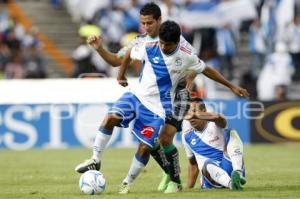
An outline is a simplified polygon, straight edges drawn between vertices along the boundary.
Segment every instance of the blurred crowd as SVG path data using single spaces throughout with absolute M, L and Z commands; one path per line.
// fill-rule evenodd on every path
M 156 2 L 161 8 L 163 21 L 169 19 L 175 20 L 180 23 L 184 36 L 194 47 L 200 58 L 208 64 L 218 70 L 228 79 L 239 83 L 250 91 L 252 97 L 264 100 L 283 100 L 287 98 L 290 85 L 300 82 L 300 0 L 157 0 Z M 65 7 L 71 15 L 73 21 L 82 25 L 78 32 L 81 39 L 72 56 L 74 64 L 73 78 L 88 73 L 98 73 L 104 77 L 116 75 L 116 68 L 109 67 L 86 42 L 86 38 L 92 33 L 101 35 L 104 45 L 112 52 L 116 52 L 131 41 L 137 35 L 143 33 L 139 21 L 139 11 L 142 5 L 149 1 L 142 0 L 50 0 L 54 7 L 59 8 Z M 42 45 L 37 36 L 38 32 L 35 27 L 26 32 L 18 22 L 8 16 L 5 10 L 1 9 L 0 18 L 0 73 L 6 78 L 42 78 L 47 76 L 44 60 L 40 53 Z M 201 96 L 212 98 L 218 97 L 217 86 L 214 82 L 198 77 L 195 82 L 195 91 Z M 138 76 L 139 68 L 133 68 L 129 74 L 133 76 Z M 239 63 L 246 63 L 245 66 Z
M 47 78 L 47 73 L 45 65 L 45 60 L 43 56 L 41 51 L 42 45 L 38 37 L 38 29 L 34 27 L 26 31 L 22 25 L 14 17 L 10 17 L 7 12 L 4 5 L 0 4 L 0 78 L 11 79 L 34 78 Z
M 292 83 L 300 80 L 300 0 L 254 0 L 250 1 L 240 0 L 161 0 L 156 2 L 161 6 L 163 20 L 170 19 L 176 20 L 181 24 L 184 36 L 195 48 L 201 59 L 218 70 L 229 80 L 237 80 L 251 92 L 251 96 L 262 100 L 287 99 L 289 87 Z M 101 1 L 91 0 L 87 1 L 79 0 L 65 0 L 66 4 L 73 20 L 85 24 L 93 24 L 101 29 L 101 35 L 108 49 L 113 52 L 117 52 L 122 46 L 126 45 L 126 39 L 132 35 L 142 33 L 139 23 L 139 8 L 147 1 L 141 0 L 116 0 L 112 1 L 106 0 Z M 200 77 L 196 79 L 195 89 L 199 95 L 214 98 L 218 97 L 217 88 L 214 82 Z M 242 66 L 235 63 L 243 58 L 238 57 L 241 46 L 241 38 L 246 35 L 248 44 L 245 45 L 249 54 L 246 66 Z M 114 75 L 108 65 L 102 73 L 106 75 Z M 139 69 L 131 71 L 132 76 L 137 75 Z M 254 10 L 254 16 L 250 11 Z

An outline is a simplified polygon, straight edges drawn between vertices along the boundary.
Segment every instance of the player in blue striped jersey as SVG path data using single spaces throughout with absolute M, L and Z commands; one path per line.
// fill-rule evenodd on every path
M 169 188 L 177 184 L 180 184 L 178 153 L 177 149 L 173 144 L 173 138 L 177 131 L 181 131 L 182 113 L 186 108 L 186 101 L 190 98 L 184 85 L 177 88 L 176 101 L 178 106 L 174 107 L 174 113 L 177 117 L 167 117 L 164 126 L 161 130 L 159 140 L 151 152 L 152 157 L 155 159 L 164 171 L 164 176 L 158 188 L 159 191 L 164 191 L 168 186 L 170 184 Z M 140 10 L 140 21 L 146 33 L 142 35 L 138 35 L 133 41 L 123 48 L 117 53 L 112 53 L 102 47 L 102 37 L 90 36 L 87 41 L 98 53 L 104 60 L 112 66 L 119 66 L 121 63 L 126 53 L 135 45 L 145 41 L 158 41 L 158 33 L 161 22 L 161 14 L 160 9 L 155 3 L 148 3 Z M 98 146 L 100 141 L 96 137 L 94 144 L 93 157 L 90 159 L 77 166 L 75 170 L 79 172 L 84 172 L 88 169 L 100 169 L 100 164 L 98 161 Z M 182 36 L 181 41 L 183 46 L 191 52 L 193 48 Z M 187 77 L 190 83 L 193 77 Z
M 125 57 L 119 71 L 118 80 L 123 87 L 128 85 L 125 75 L 127 67 L 132 60 L 140 60 L 143 64 L 143 68 L 141 73 L 139 82 L 131 92 L 152 112 L 159 116 L 159 118 L 165 118 L 172 115 L 172 107 L 174 99 L 174 91 L 178 84 L 179 80 L 186 76 L 189 72 L 202 73 L 208 77 L 225 85 L 233 86 L 217 72 L 209 67 L 188 49 L 184 46 L 184 42 L 181 42 L 181 33 L 179 25 L 172 21 L 166 21 L 161 25 L 159 35 L 159 41 L 147 41 L 135 45 Z M 142 154 L 146 157 L 150 150 L 149 145 L 138 150 L 138 154 Z M 127 185 L 133 182 L 131 171 L 129 172 L 123 183 Z M 166 189 L 165 193 L 178 191 L 181 189 L 181 185 L 177 184 L 174 189 Z M 132 132 L 144 143 L 146 143 L 142 135 L 144 132 L 136 132 Z M 237 93 L 243 95 L 247 95 L 247 92 L 239 87 L 235 87 Z M 137 165 L 135 161 L 133 161 L 130 170 L 136 169 Z M 120 110 L 120 105 L 116 107 Z M 142 168 L 142 167 L 139 163 L 139 167 Z
M 188 179 L 188 187 L 192 188 L 195 184 L 199 171 L 201 171 L 201 187 L 205 189 L 214 188 L 223 188 L 225 187 L 234 190 L 243 190 L 242 186 L 246 183 L 245 176 L 245 170 L 243 158 L 243 145 L 237 132 L 231 129 L 226 129 L 227 123 L 225 118 L 220 114 L 211 112 L 207 112 L 204 102 L 200 99 L 196 98 L 190 103 L 190 108 L 185 118 L 183 125 L 182 141 L 188 158 L 189 158 Z
M 151 112 L 160 116 L 160 118 L 164 120 L 165 110 L 161 110 L 162 104 L 158 101 L 148 103 L 145 99 L 136 98 L 131 94 L 137 94 L 133 92 L 125 94 L 123 98 L 116 103 L 121 107 L 114 107 L 101 125 L 103 127 L 97 135 L 94 144 L 93 157 L 85 162 L 77 166 L 76 169 L 79 172 L 83 172 L 87 169 L 100 169 L 99 160 L 100 162 L 102 152 L 112 132 L 113 127 L 120 124 L 126 116 L 122 110 L 123 109 L 129 110 L 132 106 L 131 105 L 127 106 L 129 100 L 132 105 L 143 101 L 143 108 L 139 110 L 143 112 L 147 109 L 156 109 L 151 111 Z M 165 126 L 162 128 L 160 136 L 161 143 L 166 154 L 169 159 L 163 159 L 164 155 L 159 148 L 159 144 L 157 141 L 154 147 L 152 147 L 151 154 L 169 176 L 171 181 L 165 181 L 162 191 L 166 189 L 166 193 L 180 190 L 179 166 L 178 161 L 178 151 L 172 143 L 173 137 L 181 125 L 181 121 L 174 122 L 174 119 L 168 119 L 174 117 L 167 117 Z M 152 3 L 146 4 L 144 8 L 152 8 L 141 10 L 141 22 L 148 34 L 138 37 L 136 42 L 133 42 L 133 45 L 141 44 L 145 40 L 150 43 L 158 43 L 158 29 L 160 25 L 160 14 L 158 18 L 151 10 L 155 7 L 156 12 L 160 9 Z M 128 49 L 118 53 L 118 55 L 107 52 L 103 52 L 103 47 L 96 50 L 107 61 L 113 65 L 117 65 L 123 58 L 124 52 L 128 51 Z M 230 88 L 235 93 L 239 95 L 248 95 L 243 89 L 234 86 L 225 80 L 223 78 L 220 82 Z M 180 41 L 181 45 L 180 52 L 192 55 L 192 48 L 181 36 Z M 157 130 L 146 124 L 143 129 L 139 129 L 143 135 L 150 136 Z M 137 166 L 142 162 L 143 166 L 148 162 L 147 158 L 143 159 L 139 158 L 141 153 L 138 152 L 133 159 Z M 206 76 L 214 76 L 216 75 L 215 71 L 211 71 L 209 67 L 205 69 Z M 89 42 L 97 47 L 98 47 L 99 42 L 97 39 Z M 111 113 L 115 113 L 122 118 L 117 119 Z M 168 114 L 170 114 L 170 106 L 165 103 L 163 104 L 168 107 Z M 139 151 L 145 148 L 142 143 L 139 147 Z M 194 59 L 198 62 L 204 64 L 201 60 L 200 62 L 194 55 Z M 179 59 L 175 62 L 179 65 L 182 60 Z M 220 80 L 220 75 L 215 79 Z M 145 76 L 145 75 L 141 75 L 142 80 Z M 147 90 L 151 92 L 151 88 Z M 155 105 L 159 105 L 157 109 Z M 170 97 L 166 96 L 164 97 L 168 98 Z M 144 69 L 142 74 L 145 72 Z M 142 121 L 143 123 L 147 121 Z

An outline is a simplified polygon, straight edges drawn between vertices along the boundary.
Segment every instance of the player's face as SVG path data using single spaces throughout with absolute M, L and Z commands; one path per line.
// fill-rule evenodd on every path
M 153 37 L 153 38 L 158 36 L 159 30 L 161 23 L 161 18 L 157 19 L 158 20 L 154 19 L 152 15 L 141 15 L 140 18 L 140 20 L 142 27 L 147 34 L 151 37 Z
M 160 39 L 159 42 L 160 47 L 163 53 L 166 54 L 170 54 L 175 51 L 177 47 L 177 43 L 171 42 L 166 42 Z
M 203 129 L 207 123 L 207 121 L 202 119 L 201 118 L 201 112 L 206 112 L 206 108 L 203 106 L 201 106 L 201 103 L 197 102 L 192 102 L 191 101 L 189 110 L 185 117 L 195 129 L 199 130 L 203 130 Z

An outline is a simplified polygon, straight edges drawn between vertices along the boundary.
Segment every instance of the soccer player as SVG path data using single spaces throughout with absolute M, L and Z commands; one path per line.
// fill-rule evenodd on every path
M 201 171 L 201 187 L 205 189 L 216 188 L 228 188 L 232 190 L 241 190 L 243 189 L 242 185 L 246 184 L 245 175 L 245 169 L 243 159 L 243 145 L 237 132 L 231 129 L 226 129 L 227 123 L 225 118 L 220 114 L 211 112 L 207 112 L 204 102 L 198 98 L 192 99 L 192 101 L 188 112 L 183 123 L 182 141 L 187 155 L 189 159 L 188 178 L 188 187 L 190 188 L 194 187 L 199 171 Z
M 165 174 L 158 188 L 161 191 L 168 190 L 168 192 L 172 192 L 177 189 L 181 182 L 179 174 L 180 169 L 179 168 L 178 153 L 177 149 L 173 144 L 173 138 L 176 133 L 177 132 L 181 131 L 181 123 L 183 115 L 182 113 L 185 112 L 186 106 L 189 95 L 184 85 L 177 88 L 176 101 L 178 102 L 174 112 L 175 112 L 176 117 L 167 117 L 164 125 L 159 136 L 160 144 L 158 141 L 151 152 L 152 157 L 156 160 L 163 170 Z M 87 42 L 91 45 L 106 62 L 113 66 L 119 66 L 121 63 L 126 53 L 136 44 L 146 41 L 158 41 L 159 28 L 161 24 L 161 10 L 155 3 L 146 3 L 140 11 L 140 20 L 146 34 L 140 35 L 127 46 L 123 47 L 118 53 L 112 53 L 103 48 L 102 42 L 102 38 L 94 36 L 88 38 Z M 94 152 L 93 158 L 77 166 L 75 171 L 84 172 L 89 169 L 100 169 L 100 164 L 92 159 L 98 160 L 97 155 L 98 152 Z M 191 51 L 193 51 L 192 46 L 182 38 L 181 38 L 187 48 Z M 191 75 L 187 77 L 187 82 L 191 82 L 194 77 Z M 96 138 L 94 146 L 98 146 Z M 181 119 L 177 117 L 181 115 Z M 162 145 L 162 149 L 160 145 Z
M 181 39 L 181 31 L 179 25 L 172 21 L 166 21 L 161 26 L 159 32 L 159 41 L 145 41 L 136 45 L 126 55 L 119 70 L 118 79 L 119 82 L 123 87 L 128 85 L 125 75 L 126 70 L 129 64 L 133 60 L 139 60 L 143 62 L 143 69 L 140 78 L 139 84 L 134 92 L 143 104 L 155 113 L 163 118 L 167 117 L 172 115 L 172 104 L 174 97 L 174 91 L 180 79 L 181 79 L 190 71 L 202 72 L 204 74 L 208 77 L 217 81 L 225 85 L 229 85 L 236 89 L 242 95 L 247 95 L 246 91 L 238 87 L 235 87 L 226 80 L 216 71 L 206 66 L 204 62 L 202 61 L 185 46 Z M 133 182 L 131 168 L 130 170 L 126 178 L 124 179 L 123 184 L 127 186 Z M 136 168 L 136 164 L 133 160 L 131 167 L 132 168 Z M 149 151 L 149 149 L 145 148 L 143 150 L 139 150 L 139 154 L 142 151 Z M 157 101 L 159 96 L 160 102 Z
M 181 119 L 179 120 L 169 115 L 165 120 L 165 124 L 161 131 L 159 138 L 160 144 L 157 142 L 152 149 L 151 154 L 164 170 L 166 174 L 159 186 L 159 190 L 165 190 L 166 193 L 179 191 L 181 188 L 179 174 L 178 152 L 175 146 L 172 144 L 175 133 L 181 129 Z M 131 45 L 124 48 L 117 54 L 110 53 L 102 47 L 101 38 L 93 37 L 89 38 L 88 42 L 91 44 L 106 61 L 115 66 L 119 65 L 123 58 L 125 53 L 133 46 L 145 41 L 154 42 L 158 42 L 158 32 L 161 22 L 161 15 L 159 7 L 153 3 L 148 3 L 141 10 L 141 23 L 147 34 L 138 37 Z M 100 165 L 99 162 L 98 151 L 99 139 L 96 138 L 94 144 L 94 149 L 92 158 L 81 164 L 76 167 L 76 171 L 83 172 L 89 169 L 99 169 Z M 236 94 L 244 96 L 248 95 L 245 90 L 235 86 L 223 79 L 219 81 L 220 76 L 217 76 L 217 80 L 228 87 Z M 193 50 L 190 44 L 189 45 L 181 36 L 180 41 L 182 49 L 191 53 Z M 214 69 L 206 68 L 205 73 L 211 76 L 216 76 Z M 179 91 L 177 96 L 184 96 L 183 95 L 188 96 L 185 91 Z M 164 154 L 159 145 L 161 144 L 166 155 L 164 159 Z M 180 111 L 180 108 L 176 109 Z M 179 64 L 180 60 L 177 61 Z
M 136 52 L 137 57 L 140 50 L 147 50 L 142 47 L 146 44 L 152 46 L 154 51 L 147 57 L 152 62 L 144 62 L 140 80 L 135 87 L 130 92 L 126 92 L 113 106 L 103 121 L 99 129 L 100 133 L 97 134 L 93 152 L 92 162 L 95 162 L 90 167 L 100 167 L 100 162 L 102 153 L 106 146 L 111 136 L 115 126 L 124 127 L 128 127 L 128 123 L 134 119 L 135 121 L 132 132 L 140 141 L 138 151 L 133 159 L 128 175 L 124 181 L 123 185 L 130 185 L 136 177 L 148 162 L 151 151 L 155 146 L 159 131 L 164 123 L 165 118 L 172 115 L 172 100 L 171 96 L 174 96 L 174 91 L 179 80 L 186 76 L 191 70 L 200 73 L 205 69 L 205 65 L 196 55 L 189 52 L 179 44 L 181 33 L 179 26 L 175 23 L 164 25 L 171 28 L 163 31 L 170 31 L 171 35 L 167 36 L 166 41 L 171 42 L 171 46 L 170 51 L 177 52 L 173 55 L 169 54 L 169 51 L 163 51 L 171 56 L 167 59 L 173 63 L 171 65 L 162 55 L 159 48 L 158 41 L 147 40 L 134 46 L 130 52 Z M 125 71 L 128 62 L 124 60 L 120 69 L 120 74 Z M 86 167 L 86 163 L 78 166 L 82 168 Z M 123 189 L 122 193 L 127 193 L 129 189 Z M 146 60 L 142 57 L 141 61 Z M 118 77 L 124 77 L 122 74 Z M 122 79 L 118 78 L 119 82 Z M 123 85 L 128 83 L 124 82 Z

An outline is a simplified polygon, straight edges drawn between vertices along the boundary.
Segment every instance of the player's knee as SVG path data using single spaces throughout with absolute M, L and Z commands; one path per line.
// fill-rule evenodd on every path
M 215 162 L 214 164 L 211 160 L 207 160 L 204 164 L 201 171 L 203 176 L 204 176 L 209 179 L 211 179 L 209 169 L 208 170 L 209 165 L 214 165 L 215 167 Z
M 159 139 L 160 142 L 162 146 L 166 146 L 172 144 L 173 138 L 174 137 L 170 137 L 166 134 L 160 134 Z
M 207 165 L 204 165 L 202 168 L 201 172 L 203 176 L 208 177 L 209 179 L 210 175 L 207 169 Z
M 149 156 L 151 151 L 151 148 L 147 145 L 143 143 L 140 143 L 138 149 L 137 154 L 138 154 L 143 157 Z
M 230 132 L 230 138 L 236 139 L 237 141 L 242 142 L 237 131 L 233 129 L 231 129 Z
M 166 127 L 165 125 L 165 127 L 161 132 L 159 136 L 159 139 L 162 146 L 166 146 L 172 144 L 173 142 L 174 135 L 176 134 L 176 128 L 172 126 L 173 127 Z
M 105 117 L 105 118 L 102 123 L 101 126 L 108 129 L 114 129 L 112 128 L 120 124 L 122 120 L 122 118 L 116 114 L 108 113 Z

